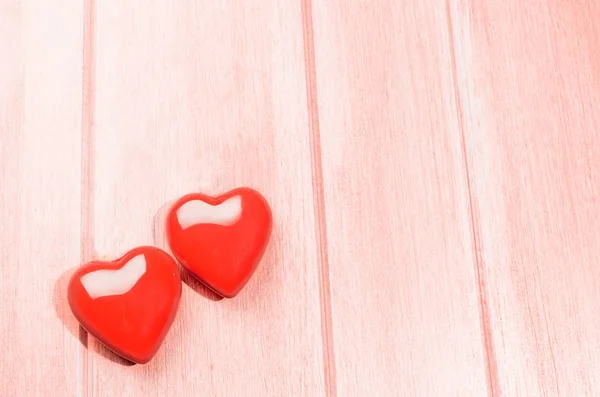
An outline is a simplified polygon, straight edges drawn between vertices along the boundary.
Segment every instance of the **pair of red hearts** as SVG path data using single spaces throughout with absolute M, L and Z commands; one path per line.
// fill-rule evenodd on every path
M 137 247 L 113 262 L 94 261 L 79 268 L 71 278 L 68 288 L 68 300 L 72 311 L 79 322 L 86 330 L 113 351 L 128 360 L 140 364 L 147 363 L 158 350 L 175 318 L 182 290 L 181 279 L 175 260 L 166 252 L 154 247 Z M 216 198 L 200 194 L 189 194 L 179 199 L 169 211 L 166 222 L 167 239 L 173 255 L 190 273 L 219 295 L 229 298 L 236 296 L 250 278 L 262 256 L 270 236 L 272 225 L 271 209 L 265 199 L 257 191 L 247 188 L 238 188 Z

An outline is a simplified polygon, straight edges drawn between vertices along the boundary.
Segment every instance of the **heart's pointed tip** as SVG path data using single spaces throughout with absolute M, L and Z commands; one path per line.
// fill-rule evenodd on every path
M 139 359 L 135 360 L 131 360 L 125 359 L 131 363 L 131 365 L 145 365 L 149 363 L 152 359 L 154 357 L 150 357 L 148 358 Z
M 150 359 L 142 359 L 142 360 L 131 357 L 129 357 L 119 354 L 108 348 L 106 348 L 107 353 L 100 353 L 105 357 L 109 359 L 109 360 L 127 367 L 136 366 L 134 365 L 144 364 L 150 361 Z
M 235 298 L 238 294 L 238 292 L 234 292 L 236 293 L 217 293 L 221 298 L 226 299 L 231 299 Z

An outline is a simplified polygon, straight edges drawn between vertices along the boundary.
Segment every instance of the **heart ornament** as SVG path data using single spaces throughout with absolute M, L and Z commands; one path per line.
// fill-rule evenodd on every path
M 174 320 L 182 292 L 181 279 L 176 263 L 170 255 L 156 247 L 137 247 L 113 262 L 94 261 L 80 267 L 71 277 L 68 288 L 68 301 L 74 315 L 84 329 L 117 354 L 130 361 L 140 364 L 147 363 L 157 352 Z
M 217 197 L 213 197 L 198 193 L 189 194 L 179 199 L 172 207 L 167 215 L 166 226 L 167 238 L 171 251 L 178 261 L 195 277 L 219 295 L 229 298 L 235 297 L 248 281 L 258 265 L 266 248 L 272 229 L 272 214 L 268 203 L 261 194 L 251 188 L 238 188 Z

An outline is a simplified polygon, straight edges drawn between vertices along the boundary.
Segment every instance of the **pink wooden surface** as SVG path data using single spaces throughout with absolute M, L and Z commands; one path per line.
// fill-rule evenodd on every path
M 81 164 L 81 100 L 83 11 L 79 1 L 64 0 L 43 4 L 33 1 L 2 1 L 0 5 L 0 273 L 0 336 L 1 340 L 0 371 L 0 395 L 5 396 L 52 396 L 75 395 L 82 385 L 84 349 L 79 340 L 79 328 L 68 307 L 63 281 L 68 278 L 68 270 L 80 262 Z
M 600 159 L 600 4 L 596 2 L 573 2 L 556 0 L 537 2 L 476 0 L 471 2 L 457 1 L 452 11 L 455 38 L 457 79 L 460 95 L 476 235 L 478 265 L 486 270 L 482 278 L 490 315 L 485 320 L 485 332 L 491 334 L 490 353 L 495 395 L 522 396 L 600 396 L 600 341 L 598 327 L 600 316 L 600 233 L 600 181 L 598 174 Z
M 600 7 L 591 1 L 520 2 L 516 0 L 350 1 L 300 0 L 277 2 L 124 2 L 0 0 L 0 339 L 0 396 L 600 396 L 599 297 L 600 209 L 598 176 L 600 137 Z M 136 245 L 155 244 L 165 249 L 162 222 L 167 204 L 180 195 L 197 190 L 217 194 L 240 184 L 258 188 L 271 201 L 275 221 L 273 238 L 260 268 L 238 298 L 221 301 L 187 276 L 177 320 L 157 356 L 148 365 L 126 365 L 78 327 L 66 304 L 65 287 L 71 270 L 84 260 L 115 258 Z
M 386 395 L 479 396 L 486 394 L 486 372 L 479 314 L 478 297 L 465 172 L 454 97 L 447 21 L 443 1 L 397 3 L 381 1 L 367 8 L 359 1 L 315 2 L 314 11 L 317 86 L 320 122 L 325 214 L 328 238 L 332 308 L 332 328 L 338 396 Z
M 97 3 L 95 18 L 93 152 L 94 229 L 92 238 L 97 255 L 116 256 L 137 244 L 164 244 L 161 226 L 165 205 L 179 196 L 196 190 L 215 195 L 242 184 L 256 188 L 272 203 L 274 220 L 272 243 L 252 280 L 235 299 L 214 302 L 196 282 L 185 288 L 178 319 L 157 357 L 149 365 L 124 368 L 97 354 L 91 357 L 93 372 L 89 395 L 100 396 L 132 395 L 315 396 L 324 395 L 318 276 L 316 256 L 309 142 L 302 48 L 302 21 L 299 7 L 274 7 L 251 2 L 222 7 L 208 0 L 191 7 L 183 3 L 137 1 Z

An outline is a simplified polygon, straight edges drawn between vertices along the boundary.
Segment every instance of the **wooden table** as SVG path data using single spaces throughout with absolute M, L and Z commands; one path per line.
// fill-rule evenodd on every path
M 0 0 L 0 380 L 3 396 L 235 396 L 381 397 L 390 396 L 574 396 L 600 396 L 600 4 L 592 0 L 380 0 L 184 1 Z M 273 237 L 260 268 L 238 298 L 218 301 L 195 282 L 187 278 L 177 319 L 158 355 L 147 365 L 127 366 L 77 326 L 66 301 L 66 283 L 75 266 L 93 259 L 114 259 L 137 244 L 165 245 L 161 220 L 170 201 L 193 190 L 214 195 L 241 185 L 257 188 L 271 201 L 274 215 Z

